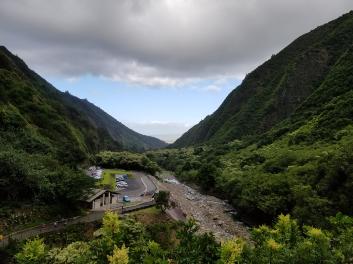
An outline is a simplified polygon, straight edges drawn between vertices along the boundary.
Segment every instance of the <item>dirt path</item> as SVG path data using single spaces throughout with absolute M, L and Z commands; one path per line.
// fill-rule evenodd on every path
M 184 217 L 188 218 L 192 217 L 199 223 L 201 232 L 213 232 L 218 240 L 222 240 L 236 236 L 248 239 L 249 237 L 249 232 L 246 226 L 242 223 L 234 220 L 231 214 L 234 210 L 231 206 L 222 200 L 215 197 L 201 194 L 196 190 L 182 183 L 170 183 L 158 181 L 157 184 L 160 190 L 170 190 L 172 202 L 173 200 L 182 211 L 176 212 L 173 210 L 167 213 L 173 218 L 180 218 Z M 166 179 L 175 179 L 172 175 L 168 175 Z

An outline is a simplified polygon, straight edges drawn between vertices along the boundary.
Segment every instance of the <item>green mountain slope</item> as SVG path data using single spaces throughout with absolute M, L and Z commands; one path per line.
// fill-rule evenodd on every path
M 216 143 L 227 142 L 231 140 L 260 135 L 277 125 L 295 113 L 297 122 L 307 119 L 309 115 L 318 110 L 321 105 L 336 95 L 345 91 L 339 90 L 332 94 L 323 92 L 318 103 L 315 94 L 319 94 L 326 89 L 324 85 L 332 72 L 336 70 L 340 61 L 350 54 L 353 41 L 353 12 L 349 13 L 302 36 L 269 60 L 252 72 L 248 74 L 240 86 L 233 90 L 215 113 L 206 118 L 187 132 L 172 145 L 176 147 L 181 147 L 205 143 Z
M 222 105 L 215 113 L 193 128 L 177 141 L 174 146 L 201 145 L 195 148 L 166 149 L 149 153 L 149 157 L 170 170 L 174 170 L 180 179 L 197 183 L 206 191 L 214 192 L 230 201 L 237 209 L 240 215 L 258 222 L 271 221 L 280 213 L 289 213 L 302 222 L 309 224 L 327 225 L 326 217 L 340 212 L 353 215 L 353 165 L 353 11 L 343 16 L 301 37 L 277 55 L 250 74 L 238 88 L 231 93 Z
M 17 228 L 20 222 L 23 224 L 45 219 L 55 218 L 59 215 L 66 215 L 77 214 L 78 201 L 88 189 L 95 186 L 94 180 L 83 172 L 80 167 L 85 164 L 94 162 L 95 154 L 103 150 L 128 150 L 141 151 L 165 146 L 167 144 L 154 138 L 141 135 L 131 130 L 88 101 L 79 99 L 67 93 L 60 92 L 38 75 L 29 69 L 23 61 L 9 52 L 5 47 L 0 47 L 0 209 L 0 233 L 8 232 L 11 228 Z M 21 222 L 13 215 L 23 215 Z
M 139 151 L 156 148 L 165 147 L 165 143 L 155 138 L 142 135 L 133 131 L 114 119 L 102 110 L 85 100 L 79 99 L 67 93 L 60 92 L 34 72 L 30 70 L 22 60 L 12 54 L 4 47 L 0 47 L 0 123 L 3 131 L 14 130 L 14 137 L 18 139 L 18 133 L 24 133 L 40 147 L 47 148 L 54 147 L 58 152 L 75 153 L 79 159 L 102 150 L 119 150 L 123 149 Z

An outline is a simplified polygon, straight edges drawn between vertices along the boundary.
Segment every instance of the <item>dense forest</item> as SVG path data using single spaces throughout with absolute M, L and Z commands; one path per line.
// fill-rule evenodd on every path
M 97 154 L 95 158 L 96 164 L 105 168 L 119 168 L 127 170 L 143 171 L 154 175 L 158 172 L 162 169 L 154 162 L 149 159 L 146 155 L 138 153 L 133 153 L 124 151 L 122 152 L 117 152 L 105 151 Z

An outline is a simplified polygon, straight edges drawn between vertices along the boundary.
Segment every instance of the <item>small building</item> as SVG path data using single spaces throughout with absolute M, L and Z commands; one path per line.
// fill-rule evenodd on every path
M 118 205 L 118 200 L 119 194 L 118 192 L 101 189 L 91 189 L 91 191 L 86 194 L 82 199 L 82 204 L 83 202 L 84 207 L 88 208 L 92 210 L 106 210 Z

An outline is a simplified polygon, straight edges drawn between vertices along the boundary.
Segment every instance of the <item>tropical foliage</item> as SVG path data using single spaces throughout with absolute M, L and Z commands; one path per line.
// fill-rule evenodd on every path
M 199 234 L 197 225 L 192 220 L 179 225 L 177 237 L 179 242 L 172 248 L 165 248 L 163 244 L 159 244 L 151 239 L 146 231 L 144 226 L 131 220 L 119 220 L 116 214 L 109 212 L 104 217 L 102 228 L 96 231 L 96 238 L 88 242 L 76 241 L 62 248 L 50 248 L 37 238 L 26 242 L 16 256 L 17 263 L 22 264 L 52 263 L 57 264 L 70 263 L 68 264 L 95 263 L 125 264 L 130 263 L 153 264 L 181 263 L 194 264 L 224 264 L 245 263 L 268 264 L 291 263 L 296 264 L 309 263 L 349 263 L 353 257 L 353 218 L 340 214 L 328 219 L 328 229 L 322 229 L 310 226 L 302 226 L 288 215 L 280 215 L 273 227 L 263 225 L 252 229 L 251 241 L 246 241 L 240 238 L 234 238 L 218 243 L 211 234 Z
M 160 210 L 164 211 L 169 208 L 170 208 L 170 192 L 168 191 L 161 190 L 157 193 L 155 193 L 154 198 L 154 199 L 156 203 L 157 208 L 162 209 Z
M 154 175 L 160 170 L 159 166 L 154 162 L 149 159 L 146 155 L 137 153 L 133 153 L 124 151 L 122 152 L 118 152 L 104 151 L 96 155 L 96 164 L 105 168 L 118 168 L 128 170 L 144 171 Z

